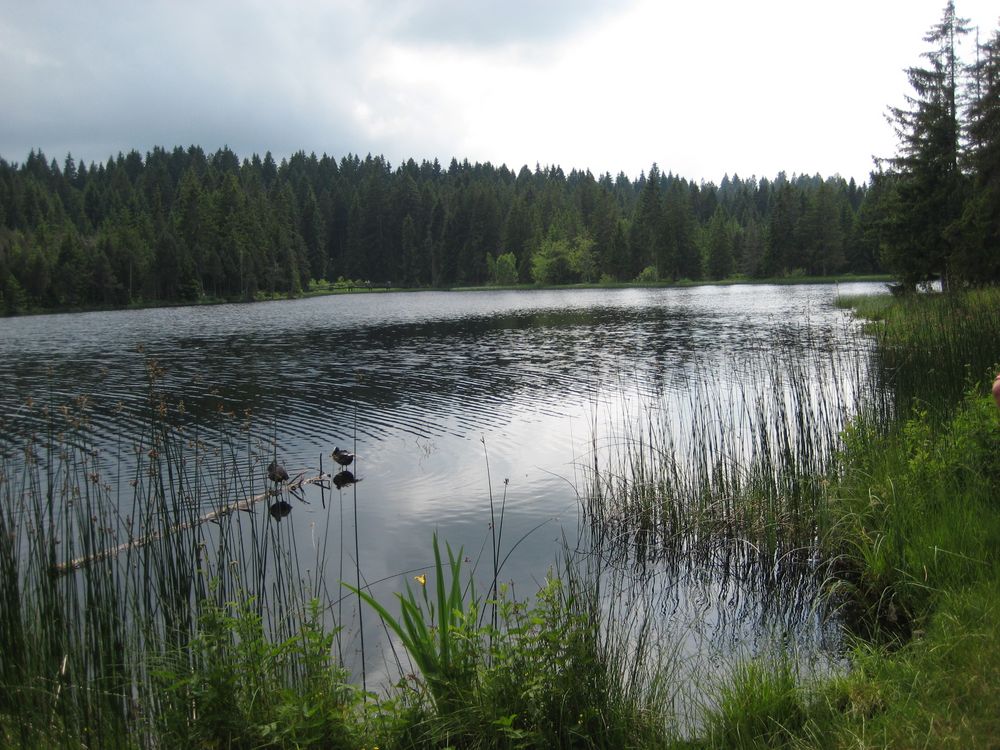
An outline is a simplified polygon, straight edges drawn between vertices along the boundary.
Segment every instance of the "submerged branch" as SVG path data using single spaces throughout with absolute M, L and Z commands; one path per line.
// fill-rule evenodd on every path
M 92 554 L 82 556 L 69 561 L 52 565 L 49 570 L 50 575 L 55 576 L 65 575 L 98 562 L 115 557 L 125 551 L 141 547 L 167 537 L 172 534 L 210 522 L 239 511 L 249 511 L 258 503 L 266 499 L 281 494 L 279 489 L 270 489 L 251 497 L 230 503 L 194 519 L 190 519 L 170 526 L 164 529 L 157 529 L 147 534 L 133 538 L 121 544 L 101 550 Z M 328 474 L 323 473 L 306 479 L 301 474 L 285 486 L 290 492 L 309 485 L 320 485 L 331 480 Z

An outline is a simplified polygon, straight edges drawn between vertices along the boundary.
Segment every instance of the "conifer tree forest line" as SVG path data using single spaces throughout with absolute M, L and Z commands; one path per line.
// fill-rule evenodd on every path
M 574 170 L 567 174 L 557 166 L 514 169 L 453 159 L 449 165 L 412 159 L 394 167 L 382 156 L 319 157 L 300 152 L 277 163 L 270 153 L 242 159 L 227 147 L 209 153 L 197 146 L 120 154 L 104 163 L 79 164 L 68 154 L 61 165 L 35 150 L 20 164 L 0 159 L 0 311 L 12 313 L 31 309 L 195 300 L 203 297 L 249 299 L 266 294 L 298 294 L 313 285 L 347 280 L 413 288 L 525 283 L 664 281 L 892 272 L 906 289 L 937 278 L 950 287 L 1000 282 L 1000 29 L 977 48 L 974 62 L 958 60 L 956 41 L 970 30 L 949 1 L 940 22 L 928 32 L 924 66 L 907 70 L 913 90 L 904 107 L 889 109 L 901 142 L 896 156 L 881 160 L 867 185 L 834 176 L 724 177 L 719 185 L 693 182 L 653 166 L 636 179 Z

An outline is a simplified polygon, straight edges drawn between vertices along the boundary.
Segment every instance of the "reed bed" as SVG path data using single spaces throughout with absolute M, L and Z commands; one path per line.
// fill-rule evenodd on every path
M 183 418 L 156 388 L 162 372 L 149 360 L 146 428 L 128 447 L 130 461 L 112 464 L 112 472 L 131 466 L 131 477 L 108 475 L 105 458 L 88 441 L 91 402 L 86 398 L 32 405 L 44 411 L 45 432 L 26 436 L 20 445 L 6 444 L 0 470 L 0 595 L 6 605 L 0 613 L 0 640 L 4 655 L 0 668 L 0 738 L 29 747 L 55 743 L 105 747 L 157 745 L 168 721 L 171 736 L 197 731 L 198 719 L 186 682 L 219 659 L 220 648 L 204 648 L 204 635 L 235 602 L 248 603 L 262 638 L 271 643 L 288 643 L 316 631 L 316 617 L 308 602 L 323 593 L 321 580 L 307 581 L 294 536 L 266 512 L 270 499 L 255 509 L 245 501 L 257 494 L 268 498 L 264 467 L 274 453 L 234 419 L 230 436 L 209 446 Z M 301 686 L 317 668 L 311 652 L 288 650 L 275 677 L 278 686 Z M 241 615 L 221 634 L 235 641 L 250 637 L 234 626 L 247 620 Z M 232 509 L 242 499 L 243 511 Z
M 993 376 L 1000 358 L 996 345 L 1000 338 L 1000 288 L 989 287 L 950 294 L 928 293 L 901 298 L 883 297 L 843 297 L 838 304 L 855 309 L 858 317 L 868 321 L 867 330 L 875 338 L 874 363 L 878 377 L 893 397 L 891 414 L 885 416 L 890 420 L 905 421 L 915 408 L 929 410 L 932 415 L 947 416 L 970 388 Z
M 826 518 L 825 496 L 843 433 L 860 403 L 880 399 L 880 390 L 866 370 L 866 349 L 860 340 L 858 346 L 845 352 L 818 345 L 810 350 L 750 356 L 730 368 L 740 376 L 721 381 L 717 371 L 694 371 L 682 392 L 663 392 L 655 402 L 641 401 L 623 409 L 623 421 L 593 431 L 614 438 L 594 441 L 586 469 L 585 510 L 599 544 L 626 546 L 639 559 L 707 557 L 737 539 L 768 558 L 815 548 Z
M 265 477 L 276 448 L 245 418 L 225 414 L 231 425 L 205 440 L 180 403 L 170 403 L 157 386 L 163 372 L 149 360 L 145 428 L 109 461 L 89 443 L 92 402 L 84 398 L 40 404 L 45 432 L 6 439 L 0 464 L 0 620 L 0 744 L 12 746 L 167 747 L 425 747 L 458 742 L 466 747 L 563 746 L 570 744 L 660 744 L 667 736 L 667 681 L 653 669 L 642 619 L 604 618 L 598 604 L 601 582 L 570 561 L 550 575 L 536 597 L 520 601 L 500 584 L 503 562 L 518 547 L 502 537 L 504 501 L 492 508 L 494 584 L 485 599 L 468 588 L 459 553 L 420 582 L 445 597 L 434 606 L 417 597 L 409 622 L 427 637 L 436 660 L 420 662 L 420 640 L 405 643 L 417 671 L 400 655 L 400 682 L 381 693 L 366 692 L 340 664 L 340 584 L 329 590 L 321 572 L 328 569 L 325 542 L 310 550 L 298 549 L 290 525 L 269 514 L 267 505 L 291 501 L 295 479 L 276 487 Z M 324 482 L 300 489 L 330 509 Z M 393 612 L 369 597 L 369 601 L 389 623 Z M 340 560 L 340 578 L 351 577 Z

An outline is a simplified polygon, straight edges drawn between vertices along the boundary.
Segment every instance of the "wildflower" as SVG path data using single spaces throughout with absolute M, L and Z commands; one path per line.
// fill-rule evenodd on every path
M 416 580 L 421 586 L 425 586 L 426 584 L 426 576 L 423 574 L 418 575 L 414 576 L 414 580 Z

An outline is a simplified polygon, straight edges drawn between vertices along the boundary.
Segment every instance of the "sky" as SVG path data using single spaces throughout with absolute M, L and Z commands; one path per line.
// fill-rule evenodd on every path
M 0 159 L 22 163 L 32 148 L 62 163 L 67 153 L 88 163 L 131 151 L 196 144 L 210 152 L 227 145 L 242 159 L 269 151 L 279 160 L 294 153 L 384 155 L 394 167 L 406 159 L 487 162 L 512 168 L 540 165 L 635 177 L 652 166 L 695 181 L 719 182 L 725 174 L 773 178 L 779 171 L 867 180 L 875 156 L 893 156 L 897 141 L 886 115 L 889 105 L 903 105 L 910 90 L 904 69 L 922 63 L 923 36 L 941 18 L 944 0 L 628 0 L 620 3 L 595 0 L 144 0 L 0 0 Z M 1000 15 L 995 0 L 956 0 L 957 12 L 979 26 L 983 41 L 998 29 Z

